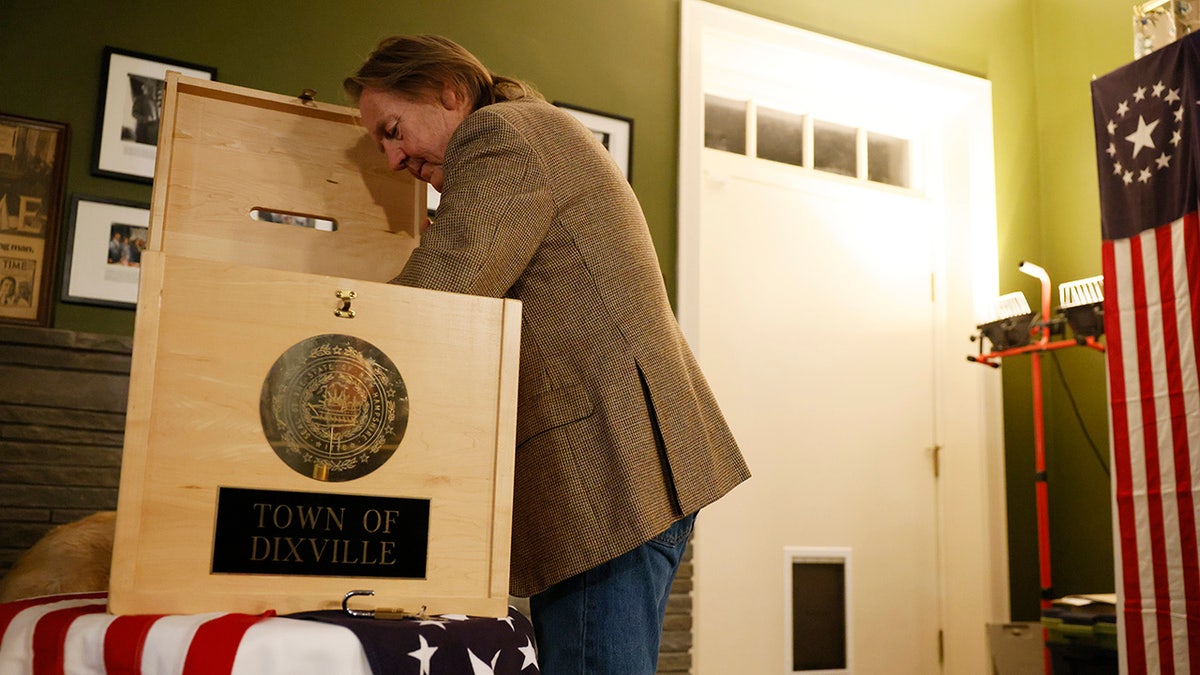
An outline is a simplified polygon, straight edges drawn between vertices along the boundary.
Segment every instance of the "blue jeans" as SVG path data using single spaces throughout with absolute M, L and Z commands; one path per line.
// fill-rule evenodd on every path
M 530 598 L 531 617 L 538 645 L 539 665 L 542 675 L 653 675 L 656 670 L 663 621 L 671 586 L 693 528 L 694 514 L 678 521 L 654 539 L 617 558 L 561 582 Z

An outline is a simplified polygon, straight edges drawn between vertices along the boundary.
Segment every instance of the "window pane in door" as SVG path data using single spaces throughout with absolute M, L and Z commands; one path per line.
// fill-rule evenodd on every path
M 710 95 L 705 95 L 705 147 L 741 154 L 746 154 L 746 102 L 733 100 Z
M 759 158 L 801 166 L 803 165 L 803 130 L 804 116 L 798 114 L 761 107 L 757 111 L 757 154 Z
M 868 180 L 903 187 L 911 187 L 909 171 L 910 163 L 909 157 L 910 145 L 908 140 L 871 132 L 867 133 Z
M 857 175 L 856 128 L 819 120 L 813 120 L 813 134 L 814 168 L 820 170 L 853 177 Z

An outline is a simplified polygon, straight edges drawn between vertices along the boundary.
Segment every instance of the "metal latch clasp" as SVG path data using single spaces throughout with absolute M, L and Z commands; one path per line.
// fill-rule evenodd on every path
M 371 610 L 361 610 L 349 608 L 349 602 L 352 597 L 361 596 L 372 596 L 376 593 L 371 589 L 349 591 L 344 597 L 342 603 L 342 609 L 348 615 L 353 617 L 382 619 L 389 620 L 413 619 L 424 620 L 428 618 L 426 614 L 426 606 L 422 605 L 421 609 L 417 612 L 409 612 L 401 608 L 379 608 Z
M 342 302 L 341 306 L 334 311 L 336 317 L 343 318 L 355 318 L 355 312 L 351 307 L 351 302 L 358 296 L 354 290 L 346 290 L 340 289 L 335 292 L 335 296 Z

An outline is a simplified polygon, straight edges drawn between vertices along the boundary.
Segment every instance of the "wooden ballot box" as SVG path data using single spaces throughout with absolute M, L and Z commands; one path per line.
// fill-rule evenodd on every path
M 350 591 L 374 591 L 374 598 L 354 598 L 350 607 L 505 616 L 507 604 L 520 303 L 387 285 L 414 248 L 425 213 L 424 186 L 403 172 L 391 172 L 350 109 L 170 74 L 167 81 L 154 182 L 148 251 L 143 252 L 108 610 L 117 614 L 292 611 L 339 608 Z

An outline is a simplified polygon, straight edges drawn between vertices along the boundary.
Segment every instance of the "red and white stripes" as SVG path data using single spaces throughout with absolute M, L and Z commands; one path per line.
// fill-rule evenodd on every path
M 1103 241 L 1105 309 L 1116 544 L 1116 567 L 1122 671 L 1134 675 L 1145 673 L 1186 674 L 1200 667 L 1200 551 L 1197 547 L 1197 489 L 1200 484 L 1200 386 L 1197 336 L 1200 332 L 1200 221 L 1194 212 L 1174 222 L 1126 239 Z
M 261 615 L 228 613 L 117 616 L 106 614 L 106 593 L 92 593 L 53 596 L 0 604 L 0 675 L 193 675 L 244 675 L 292 674 L 370 675 L 371 671 L 360 643 L 352 632 L 340 626 L 276 617 L 271 612 Z

